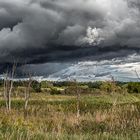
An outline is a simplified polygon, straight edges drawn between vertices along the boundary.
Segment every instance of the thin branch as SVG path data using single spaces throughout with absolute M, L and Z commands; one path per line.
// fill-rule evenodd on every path
M 140 79 L 140 77 L 136 69 L 135 70 L 136 75 L 138 79 L 139 81 Z

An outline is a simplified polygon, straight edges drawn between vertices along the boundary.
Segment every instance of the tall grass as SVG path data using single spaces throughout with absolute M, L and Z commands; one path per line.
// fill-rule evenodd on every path
M 77 119 L 77 103 L 76 97 L 72 96 L 46 96 L 40 93 L 37 97 L 33 97 L 29 104 L 27 112 L 27 116 L 28 117 L 24 118 L 24 103 L 22 99 L 13 100 L 12 105 L 12 111 L 8 112 L 5 111 L 5 106 L 4 101 L 0 100 L 0 139 L 11 140 L 73 140 L 132 140 L 140 140 L 140 101 L 139 103 L 140 96 L 136 95 L 116 95 L 112 96 L 108 95 L 92 96 L 82 96 L 79 103 L 80 113 L 79 117 Z

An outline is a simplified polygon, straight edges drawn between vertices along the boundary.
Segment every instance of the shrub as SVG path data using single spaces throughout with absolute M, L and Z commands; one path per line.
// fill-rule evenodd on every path
M 41 88 L 49 88 L 53 87 L 53 83 L 51 82 L 46 81 L 42 81 L 41 84 Z
M 100 87 L 102 84 L 103 83 L 99 81 L 97 82 L 91 82 L 87 83 L 88 87 L 91 88 L 100 89 Z
M 128 91 L 130 93 L 140 93 L 140 83 L 138 82 L 132 82 L 128 83 L 128 87 L 127 85 Z
M 121 93 L 122 91 L 121 87 L 119 86 L 117 86 L 117 84 L 113 82 L 103 82 L 101 86 L 100 87 L 101 90 L 108 93 Z
M 53 95 L 60 95 L 61 93 L 61 91 L 56 89 L 57 88 L 51 88 L 51 90 L 50 94 Z
M 37 82 L 38 81 L 33 81 L 32 85 L 31 86 L 35 92 L 41 92 L 41 83 Z

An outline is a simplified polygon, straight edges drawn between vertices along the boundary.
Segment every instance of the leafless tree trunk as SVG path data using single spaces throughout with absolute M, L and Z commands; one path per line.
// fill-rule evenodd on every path
M 4 99 L 6 104 L 6 108 L 8 111 L 8 100 L 7 96 L 8 90 L 8 85 L 7 74 L 5 74 L 4 83 Z
M 30 99 L 30 93 L 31 85 L 33 80 L 32 79 L 31 74 L 29 74 L 29 79 L 27 85 L 25 85 L 25 94 L 24 99 L 25 97 L 24 111 L 24 116 L 26 119 L 27 115 L 28 103 Z
M 80 114 L 80 94 L 78 90 L 78 88 L 76 89 L 77 91 L 76 90 L 77 94 L 77 118 L 79 118 Z
M 77 118 L 79 118 L 80 114 L 80 91 L 79 91 L 76 79 L 73 81 L 75 82 L 76 90 L 77 102 L 76 109 L 77 107 Z
M 11 73 L 7 71 L 4 78 L 4 98 L 6 103 L 6 107 L 9 112 L 11 109 L 11 98 L 13 86 L 14 81 L 13 80 L 15 74 L 16 64 L 14 64 L 12 70 L 12 72 Z
M 25 89 L 25 104 L 24 109 L 27 110 L 28 103 L 30 98 L 30 90 L 32 82 L 32 81 L 31 77 L 28 82 L 27 88 L 26 86 Z
M 135 71 L 138 81 L 140 81 L 140 77 L 136 69 L 135 70 Z

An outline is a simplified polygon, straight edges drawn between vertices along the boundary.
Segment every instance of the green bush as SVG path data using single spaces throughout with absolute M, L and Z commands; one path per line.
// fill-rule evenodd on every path
M 138 82 L 132 82 L 128 83 L 128 87 L 127 85 L 128 91 L 130 93 L 140 93 L 140 83 Z
M 31 86 L 35 92 L 41 92 L 41 83 L 37 82 L 38 81 L 33 81 Z
M 49 88 L 53 87 L 53 83 L 51 82 L 46 81 L 42 81 L 41 84 L 41 88 Z
M 122 93 L 122 91 L 123 89 L 114 82 L 103 82 L 101 86 L 100 87 L 101 91 L 103 91 L 107 93 Z
M 102 82 L 98 81 L 96 82 L 91 82 L 87 83 L 88 87 L 91 88 L 100 89 L 100 87 L 102 84 Z
M 61 93 L 61 91 L 56 89 L 57 88 L 51 88 L 51 90 L 50 94 L 53 95 L 60 95 Z

